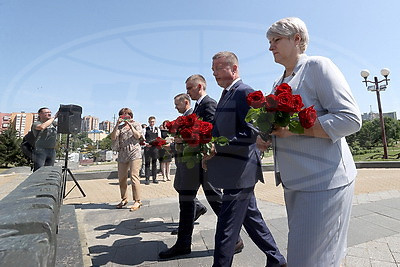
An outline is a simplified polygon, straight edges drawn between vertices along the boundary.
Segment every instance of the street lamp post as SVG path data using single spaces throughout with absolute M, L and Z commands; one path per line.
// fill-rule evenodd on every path
M 387 78 L 390 73 L 390 70 L 384 67 L 381 71 L 381 75 L 385 78 L 379 81 L 377 76 L 375 76 L 373 81 L 367 80 L 368 77 L 370 73 L 368 70 L 363 70 L 361 71 L 361 75 L 364 79 L 363 83 L 364 82 L 366 86 L 368 91 L 375 91 L 377 96 L 378 107 L 381 127 L 381 132 L 383 147 L 384 152 L 383 159 L 388 159 L 386 136 L 384 124 L 384 120 L 382 110 L 380 96 L 380 91 L 385 91 L 387 87 L 389 79 Z M 369 86 L 368 87 L 368 83 L 372 83 L 374 85 Z M 385 84 L 381 85 L 379 84 L 383 82 L 385 82 Z

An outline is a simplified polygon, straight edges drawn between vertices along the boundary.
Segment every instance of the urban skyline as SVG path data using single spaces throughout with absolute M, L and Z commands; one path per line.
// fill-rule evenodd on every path
M 362 113 L 369 112 L 371 106 L 377 111 L 376 95 L 366 90 L 360 71 L 369 68 L 371 81 L 375 76 L 381 81 L 380 69 L 387 68 L 391 69 L 389 86 L 381 95 L 383 112 L 393 111 L 400 112 L 400 98 L 398 93 L 400 68 L 398 48 L 400 44 L 400 37 L 393 33 L 392 25 L 398 25 L 400 21 L 397 11 L 400 6 L 400 2 L 392 0 L 382 3 L 370 0 L 362 2 L 339 0 L 332 6 L 330 2 L 305 0 L 300 2 L 287 1 L 216 1 L 206 0 L 198 2 L 174 0 L 166 2 L 160 1 L 120 1 L 116 3 L 104 0 L 92 1 L 54 1 L 44 0 L 39 2 L 6 1 L 1 6 L 0 22 L 3 26 L 1 35 L 0 66 L 0 111 L 35 111 L 41 106 L 47 106 L 54 112 L 60 104 L 75 104 L 83 107 L 83 115 L 93 114 L 101 120 L 113 120 L 113 116 L 123 107 L 131 107 L 138 122 L 145 123 L 150 115 L 156 116 L 158 124 L 165 120 L 175 119 L 179 114 L 174 108 L 173 96 L 186 91 L 184 80 L 192 74 L 200 73 L 207 79 L 207 92 L 213 99 L 219 99 L 222 90 L 216 83 L 211 70 L 211 58 L 217 52 L 227 50 L 235 52 L 239 58 L 241 77 L 245 83 L 267 94 L 271 91 L 273 82 L 284 72 L 282 66 L 274 62 L 265 34 L 269 26 L 280 18 L 296 16 L 304 20 L 308 27 L 310 42 L 306 52 L 310 56 L 324 56 L 330 58 L 340 69 L 348 82 Z M 383 16 L 372 16 L 372 14 L 386 14 Z

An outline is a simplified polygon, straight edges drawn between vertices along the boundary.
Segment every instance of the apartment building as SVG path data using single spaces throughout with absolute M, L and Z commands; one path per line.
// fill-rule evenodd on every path
M 11 113 L 0 113 L 0 133 L 7 129 L 8 129 L 8 128 L 11 123 Z
M 28 133 L 31 129 L 32 124 L 37 120 L 38 120 L 38 114 L 36 113 L 15 112 L 14 112 L 12 114 L 11 112 L 10 124 L 17 132 L 17 137 L 22 137 Z
M 107 133 L 110 133 L 113 129 L 113 123 L 110 121 L 102 121 L 99 125 L 99 129 Z
M 95 130 L 99 130 L 99 119 L 96 117 L 90 116 L 84 116 L 82 119 L 82 124 L 81 126 L 82 132 L 87 132 Z

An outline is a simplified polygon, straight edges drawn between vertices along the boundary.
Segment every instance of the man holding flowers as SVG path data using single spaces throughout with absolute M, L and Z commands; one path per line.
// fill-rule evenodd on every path
M 222 198 L 222 194 L 220 190 L 214 188 L 208 181 L 206 176 L 197 159 L 200 154 L 198 150 L 211 141 L 212 137 L 211 132 L 213 125 L 209 122 L 213 120 L 216 104 L 215 100 L 205 95 L 205 89 L 206 83 L 204 77 L 200 75 L 192 75 L 187 79 L 186 84 L 187 90 L 193 98 L 198 99 L 197 96 L 203 96 L 200 103 L 195 107 L 196 115 L 191 107 L 189 94 L 180 94 L 174 97 L 175 108 L 183 115 L 172 121 L 167 124 L 170 133 L 179 136 L 175 138 L 175 143 L 170 146 L 176 153 L 175 157 L 177 168 L 174 183 L 174 187 L 179 195 L 179 205 L 180 211 L 179 218 L 178 237 L 175 245 L 164 251 L 160 252 L 159 257 L 163 259 L 171 258 L 177 256 L 191 253 L 191 247 L 192 235 L 194 224 L 198 217 L 205 213 L 207 209 L 196 197 L 198 190 L 201 184 L 204 190 L 207 200 L 217 216 L 221 208 Z M 237 243 L 236 252 L 240 252 L 243 248 L 243 243 L 241 240 Z M 189 151 L 189 155 L 185 155 L 185 151 Z M 199 117 L 205 119 L 200 121 Z
M 256 147 L 256 135 L 245 120 L 249 107 L 246 101 L 246 96 L 255 90 L 241 81 L 239 74 L 238 58 L 233 52 L 220 52 L 214 55 L 212 65 L 213 74 L 219 86 L 224 89 L 218 104 L 214 118 L 213 137 L 225 136 L 229 141 L 229 145 L 225 146 L 215 145 L 213 152 L 209 156 L 205 156 L 203 160 L 203 167 L 207 168 L 209 179 L 212 185 L 223 190 L 222 204 L 218 219 L 215 237 L 214 260 L 213 266 L 232 266 L 235 244 L 243 224 L 252 241 L 267 255 L 267 266 L 283 266 L 286 262 L 285 258 L 279 251 L 274 239 L 257 207 L 254 191 L 254 187 L 258 180 L 263 181 L 261 166 L 260 152 Z

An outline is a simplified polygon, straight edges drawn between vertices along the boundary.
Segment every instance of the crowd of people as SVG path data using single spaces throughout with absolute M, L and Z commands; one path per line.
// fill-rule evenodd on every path
M 266 34 L 274 60 L 284 68 L 283 74 L 272 84 L 272 94 L 278 85 L 285 83 L 290 85 L 294 94 L 300 95 L 305 106 L 313 106 L 317 114 L 317 119 L 314 125 L 300 134 L 289 131 L 288 127 L 275 126 L 271 134 L 273 141 L 264 141 L 244 119 L 250 108 L 245 97 L 254 90 L 240 78 L 238 57 L 232 52 L 225 51 L 217 53 L 212 57 L 212 70 L 216 83 L 223 89 L 220 99 L 216 101 L 206 94 L 207 82 L 201 74 L 193 74 L 185 80 L 186 91 L 174 97 L 175 108 L 183 116 L 194 114 L 213 125 L 212 137 L 226 137 L 229 144 L 225 146 L 213 144 L 210 153 L 190 168 L 181 161 L 183 141 L 181 137 L 171 138 L 167 135 L 167 120 L 157 128 L 155 116 L 148 117 L 148 125 L 141 125 L 134 120 L 132 109 L 122 108 L 119 112 L 119 120 L 112 133 L 113 149 L 118 151 L 118 171 L 121 199 L 116 208 L 122 208 L 128 204 L 127 179 L 131 179 L 134 204 L 128 209 L 135 211 L 141 207 L 140 186 L 141 168 L 147 186 L 151 181 L 157 184 L 158 161 L 164 181 L 170 181 L 170 164 L 175 156 L 176 172 L 173 185 L 179 196 L 179 227 L 173 231 L 177 234 L 176 244 L 158 254 L 162 260 L 190 253 L 194 223 L 207 209 L 196 197 L 198 189 L 202 186 L 206 197 L 217 218 L 213 266 L 231 266 L 234 254 L 242 251 L 244 244 L 240 236 L 242 225 L 255 244 L 266 256 L 266 266 L 308 266 L 339 266 L 345 255 L 356 168 L 345 137 L 359 130 L 361 126 L 361 114 L 344 76 L 333 62 L 327 58 L 319 56 L 309 56 L 305 54 L 309 40 L 307 27 L 301 19 L 292 17 L 282 19 L 272 24 Z M 283 187 L 289 227 L 287 257 L 282 255 L 257 205 L 254 188 L 258 181 L 264 182 L 260 156 L 269 146 L 273 147 L 276 184 Z M 36 148 L 34 155 L 35 169 L 54 160 L 50 145 L 53 119 L 47 108 L 39 111 L 40 122 L 32 126 L 42 145 Z M 158 137 L 166 139 L 167 143 L 160 149 L 151 144 Z M 48 138 L 48 142 L 41 141 L 45 134 Z M 191 101 L 196 101 L 195 107 L 191 108 Z

